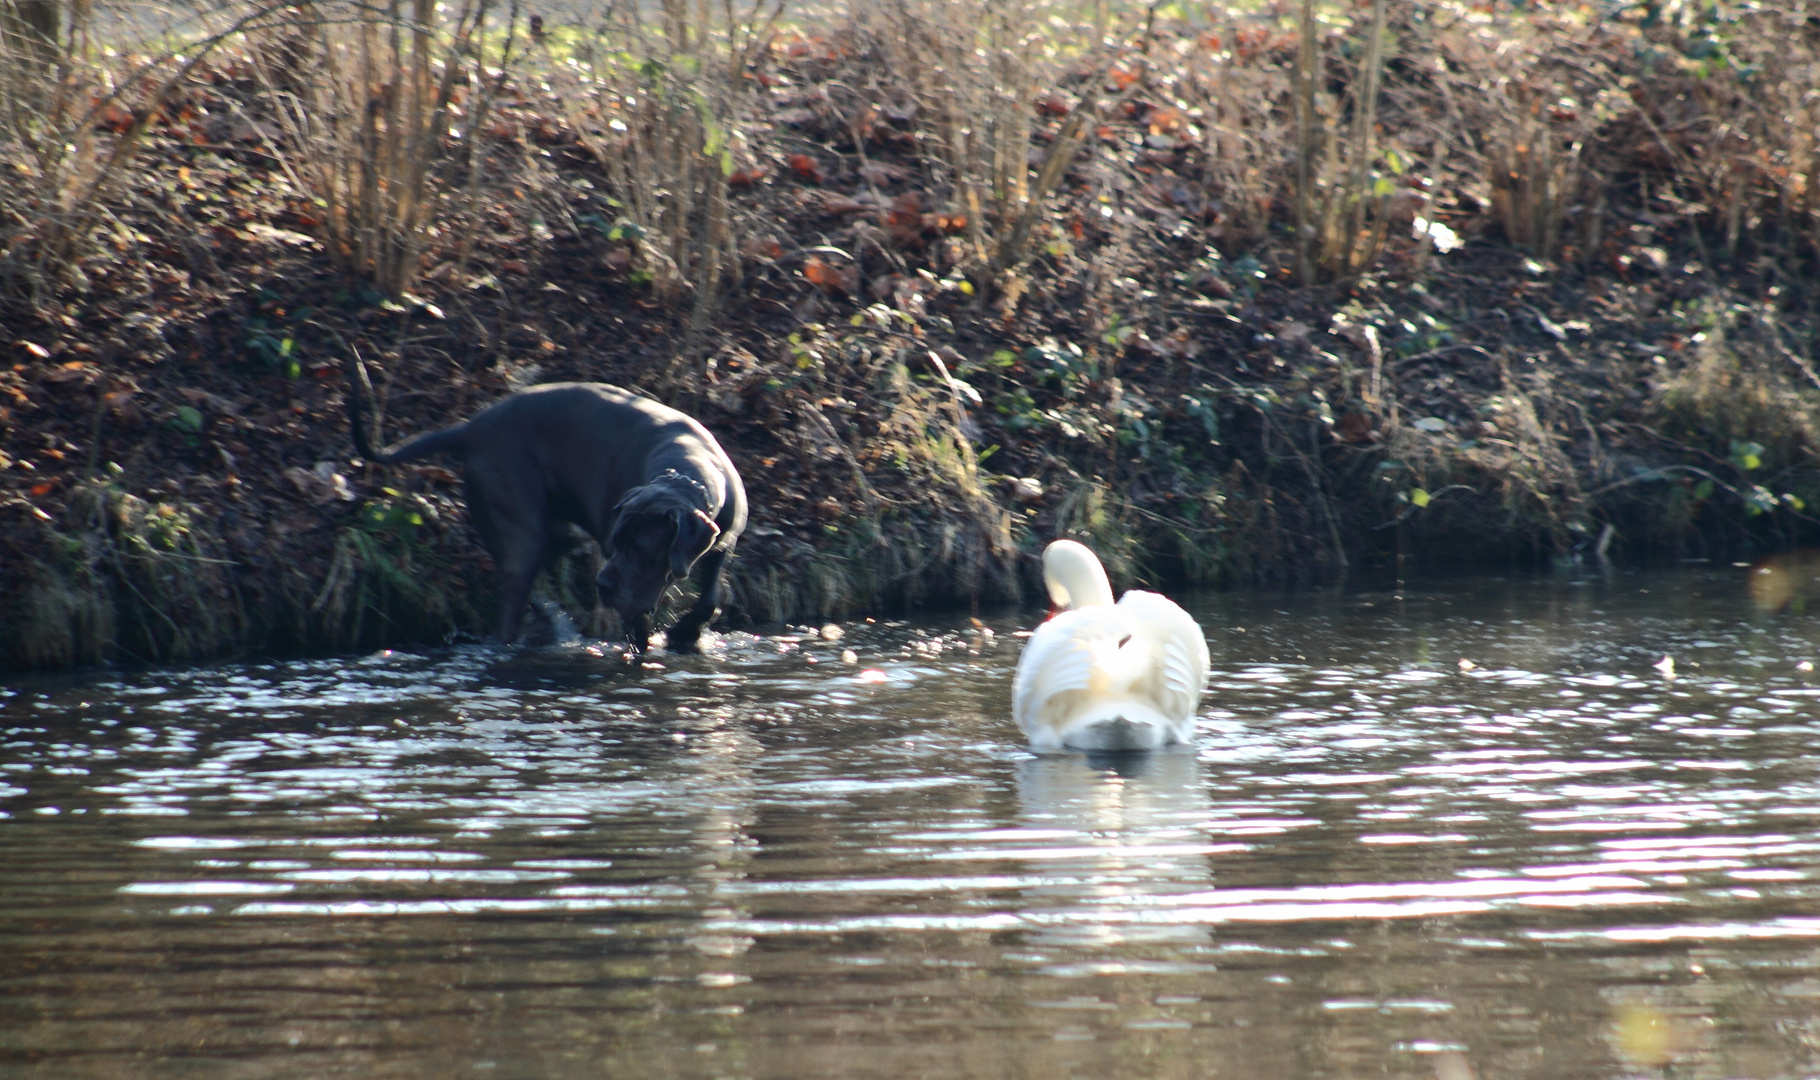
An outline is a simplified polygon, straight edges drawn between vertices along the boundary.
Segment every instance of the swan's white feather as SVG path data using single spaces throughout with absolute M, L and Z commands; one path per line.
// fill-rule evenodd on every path
M 1174 742 L 1190 742 L 1210 658 L 1200 626 L 1180 607 L 1159 594 L 1133 590 L 1115 605 L 1097 604 L 1064 611 L 1036 629 L 1019 660 L 1013 688 L 1013 718 L 1036 749 L 1148 749 Z M 1064 560 L 1049 561 L 1052 595 L 1086 595 L 1090 590 L 1056 581 L 1054 571 L 1080 572 L 1083 547 Z
M 1094 692 L 1096 680 L 1104 685 L 1108 674 L 1102 670 L 1099 657 L 1109 640 L 1116 645 L 1120 623 L 1107 617 L 1116 611 L 1112 608 L 1087 608 L 1062 612 L 1038 628 L 1029 639 L 1020 658 L 1014 682 L 1014 719 L 1027 734 L 1049 723 L 1047 717 L 1056 711 L 1051 704 L 1063 700 L 1062 695 Z

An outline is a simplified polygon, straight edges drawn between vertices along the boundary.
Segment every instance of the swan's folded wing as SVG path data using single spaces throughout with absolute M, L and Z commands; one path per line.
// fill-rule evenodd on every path
M 1209 653 L 1199 624 L 1175 603 L 1158 594 L 1133 589 L 1123 596 L 1117 606 L 1130 615 L 1132 624 L 1149 637 L 1159 662 L 1147 688 L 1159 710 L 1169 716 L 1188 720 L 1196 713 L 1205 684 L 1209 665 Z
M 1031 733 L 1046 704 L 1059 694 L 1090 689 L 1100 674 L 1099 653 L 1102 642 L 1110 636 L 1116 640 L 1119 624 L 1112 608 L 1092 608 L 1063 612 L 1039 627 L 1031 636 L 1020 658 L 1013 684 L 1014 719 L 1021 731 Z

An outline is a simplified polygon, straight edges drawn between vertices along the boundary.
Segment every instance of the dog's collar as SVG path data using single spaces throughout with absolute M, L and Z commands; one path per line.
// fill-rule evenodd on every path
M 661 481 L 680 481 L 691 486 L 700 492 L 706 504 L 711 505 L 713 501 L 713 495 L 710 489 L 698 479 L 684 474 L 673 468 L 668 468 L 648 482 L 655 483 Z

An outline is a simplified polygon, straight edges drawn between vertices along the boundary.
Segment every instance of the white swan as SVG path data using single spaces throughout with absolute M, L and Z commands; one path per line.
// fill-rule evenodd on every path
M 1139 750 L 1192 741 L 1196 714 L 1209 668 L 1209 652 L 1199 624 L 1176 604 L 1157 593 L 1130 590 L 1116 603 L 1105 571 L 1091 550 L 1072 540 L 1057 540 L 1044 551 L 1044 577 L 1051 599 L 1062 611 L 1035 630 L 1020 657 L 1013 686 L 1013 717 L 1035 750 Z

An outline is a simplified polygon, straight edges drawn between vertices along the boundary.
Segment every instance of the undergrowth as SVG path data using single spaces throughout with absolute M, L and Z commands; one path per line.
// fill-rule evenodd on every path
M 1504 9 L 1399 3 L 1196 8 L 880 3 L 811 18 L 772 3 L 601 9 L 568 24 L 478 0 L 462 5 L 242 7 L 103 47 L 87 7 L 44 25 L 0 24 L 0 299 L 13 358 L 0 367 L 0 516 L 8 665 L 189 659 L 247 647 L 357 649 L 484 626 L 490 580 L 443 464 L 381 470 L 348 459 L 339 371 L 355 351 L 371 362 L 393 426 L 426 431 L 532 381 L 608 378 L 689 409 L 721 435 L 746 475 L 756 511 L 732 570 L 732 617 L 765 621 L 1034 596 L 1036 553 L 1047 538 L 1074 534 L 1099 550 L 1118 585 L 1305 580 L 1448 559 L 1593 560 L 1660 553 L 1731 559 L 1812 540 L 1819 485 L 1811 286 L 1820 257 L 1812 83 L 1820 32 L 1797 12 L 1747 6 Z M 593 551 L 560 564 L 544 594 L 594 635 L 615 631 L 592 601 Z

